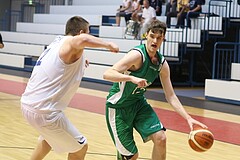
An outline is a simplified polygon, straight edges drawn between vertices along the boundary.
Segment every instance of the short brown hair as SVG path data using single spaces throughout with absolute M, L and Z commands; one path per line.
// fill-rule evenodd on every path
M 66 24 L 65 35 L 71 35 L 73 36 L 78 35 L 81 30 L 83 30 L 85 32 L 87 31 L 89 26 L 89 22 L 83 18 L 79 16 L 76 16 L 72 17 L 68 20 Z
M 166 30 L 167 26 L 166 23 L 162 22 L 158 20 L 153 20 L 149 25 L 147 30 L 147 34 L 150 30 L 154 33 L 163 33 L 165 35 L 166 34 Z

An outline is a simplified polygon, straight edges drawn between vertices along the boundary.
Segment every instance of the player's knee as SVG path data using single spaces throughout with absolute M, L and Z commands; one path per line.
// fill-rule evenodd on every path
M 166 136 L 164 132 L 162 131 L 158 132 L 154 135 L 154 137 L 153 141 L 155 145 L 162 146 L 166 146 L 167 137 Z

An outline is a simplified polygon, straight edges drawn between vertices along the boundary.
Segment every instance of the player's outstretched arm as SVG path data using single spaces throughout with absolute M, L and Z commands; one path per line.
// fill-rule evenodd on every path
M 162 69 L 160 73 L 160 77 L 161 81 L 164 91 L 166 98 L 166 99 L 170 105 L 174 108 L 175 111 L 179 114 L 185 119 L 186 119 L 188 123 L 191 130 L 193 130 L 193 126 L 194 124 L 199 125 L 203 128 L 207 128 L 207 126 L 200 122 L 192 118 L 186 111 L 179 100 L 174 91 L 172 85 L 170 78 L 170 70 L 167 61 L 165 61 L 163 65 Z
M 119 47 L 114 43 L 112 42 L 108 42 L 104 41 L 101 39 L 97 37 L 95 37 L 91 35 L 82 33 L 83 34 L 77 35 L 79 36 L 74 36 L 70 42 L 70 43 L 73 48 L 80 49 L 84 49 L 85 47 L 98 48 L 104 48 L 108 49 L 112 52 L 117 52 L 119 51 Z
M 75 36 L 71 36 L 65 41 L 60 49 L 59 55 L 60 53 L 60 57 L 66 64 L 70 64 L 73 63 L 81 57 L 83 52 L 84 48 L 88 47 L 91 48 L 105 48 L 109 50 L 114 53 L 119 51 L 119 48 L 115 43 L 103 41 L 102 39 L 98 38 L 88 34 L 82 33 L 79 35 Z

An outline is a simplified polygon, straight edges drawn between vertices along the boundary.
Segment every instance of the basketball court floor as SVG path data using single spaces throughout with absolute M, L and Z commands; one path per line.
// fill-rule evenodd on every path
M 149 102 L 152 106 L 167 129 L 166 133 L 167 137 L 167 160 L 240 160 L 240 106 L 214 102 L 205 100 L 203 88 L 175 88 L 176 93 L 187 111 L 191 116 L 207 125 L 214 135 L 215 140 L 211 149 L 205 152 L 199 153 L 192 150 L 188 144 L 188 138 L 189 128 L 187 124 L 165 101 L 161 88 L 150 88 L 146 93 Z M 29 77 L 29 73 L 15 71 L 11 71 L 1 68 L 0 71 L 0 145 L 0 160 L 28 160 L 37 142 L 38 134 L 35 130 L 31 128 L 23 118 L 20 109 L 20 97 L 24 90 Z M 116 151 L 107 130 L 104 114 L 105 112 L 105 97 L 110 86 L 90 82 L 82 81 L 81 85 L 71 102 L 65 113 L 76 127 L 88 138 L 89 148 L 86 156 L 86 160 L 116 160 Z M 150 160 L 152 147 L 152 142 L 143 143 L 139 135 L 135 131 L 135 140 L 139 148 L 139 159 Z M 44 160 L 66 160 L 66 154 L 57 154 L 52 151 Z

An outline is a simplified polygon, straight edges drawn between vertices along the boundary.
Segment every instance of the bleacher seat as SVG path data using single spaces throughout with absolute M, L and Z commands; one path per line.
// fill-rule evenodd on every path
M 34 14 L 33 19 L 33 23 L 37 23 L 50 24 L 63 24 L 65 25 L 68 19 L 72 17 L 73 16 L 77 16 L 74 14 Z M 98 14 L 87 15 L 83 14 L 85 15 L 79 15 L 88 21 L 90 25 L 101 25 L 102 17 L 102 16 Z
M 96 5 L 77 5 L 65 6 L 61 6 L 53 5 L 55 6 L 50 6 L 50 14 L 67 14 L 84 15 L 92 15 L 90 14 L 97 15 L 104 15 L 102 14 L 109 15 L 115 15 L 117 11 L 116 11 L 119 6 L 120 5 L 105 5 L 107 6 L 101 5 L 102 6 Z
M 226 103 L 230 103 L 238 105 L 240 105 L 240 95 L 239 97 L 240 83 L 237 81 L 229 81 L 214 79 L 206 79 L 205 86 L 205 98 L 209 100 L 217 101 Z
M 56 35 L 49 34 L 37 33 L 18 32 L 5 31 L 1 31 L 2 36 L 4 37 L 4 41 L 7 42 L 23 43 L 32 44 L 44 45 L 48 45 L 55 39 Z
M 14 55 L 7 53 L 1 53 L 0 51 L 0 66 L 5 66 L 19 68 L 24 68 L 25 57 L 23 56 L 18 55 Z
M 63 24 L 49 24 L 37 23 L 17 22 L 16 31 L 19 32 L 36 33 L 52 34 L 59 35 L 63 35 L 65 32 L 65 25 Z
M 15 43 L 5 42 L 5 46 L 0 51 L 0 55 L 1 59 L 0 60 L 0 65 L 3 66 L 7 66 L 12 67 L 19 68 L 23 69 L 25 66 L 25 61 L 27 57 L 39 57 L 45 47 L 44 45 L 39 45 L 29 44 L 19 43 L 13 42 Z

